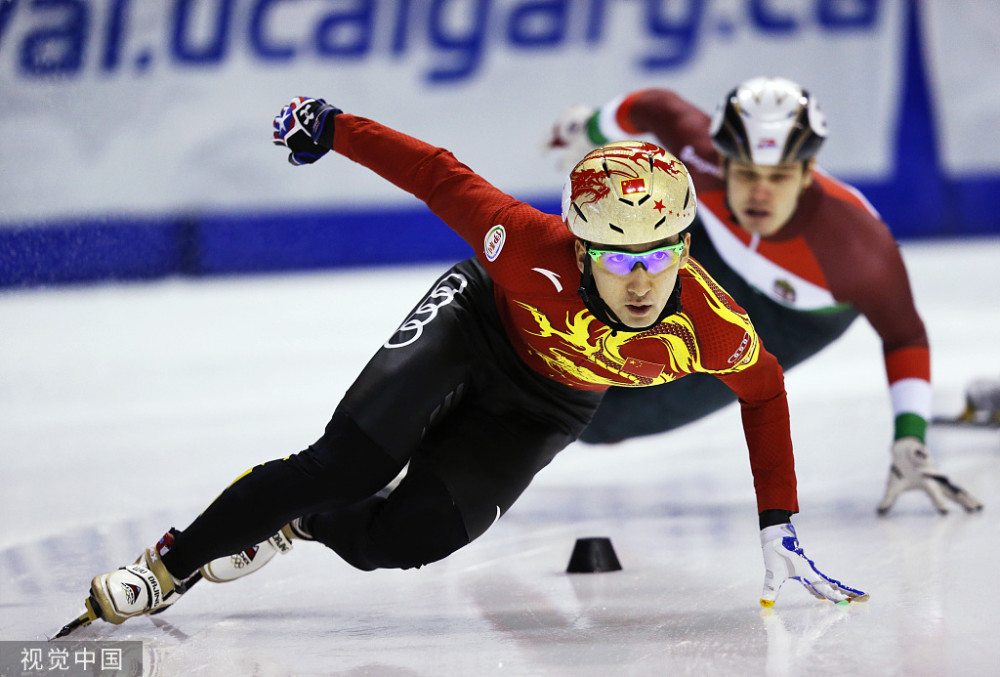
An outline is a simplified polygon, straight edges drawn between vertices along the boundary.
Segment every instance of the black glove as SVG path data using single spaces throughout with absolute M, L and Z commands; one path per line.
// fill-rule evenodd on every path
M 319 99 L 297 97 L 284 107 L 274 119 L 273 143 L 290 148 L 289 162 L 296 166 L 315 162 L 332 149 L 336 116 L 343 111 Z

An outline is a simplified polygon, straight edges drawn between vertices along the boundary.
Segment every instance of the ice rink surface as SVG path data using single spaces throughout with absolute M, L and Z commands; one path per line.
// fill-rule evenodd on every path
M 140 640 L 147 675 L 316 675 L 400 677 L 680 675 L 1000 675 L 999 608 L 996 587 L 1000 532 L 1000 429 L 931 428 L 929 444 L 943 470 L 987 505 L 983 513 L 937 515 L 924 495 L 905 494 L 886 519 L 875 515 L 888 470 L 891 418 L 880 343 L 862 318 L 833 347 L 787 374 L 802 512 L 794 520 L 802 545 L 823 572 L 871 593 L 871 602 L 843 608 L 815 601 L 794 581 L 784 587 L 773 614 L 762 614 L 758 602 L 763 574 L 751 477 L 736 406 L 673 433 L 600 448 L 574 444 L 542 472 L 517 505 L 481 539 L 446 560 L 415 571 L 357 572 L 317 544 L 302 543 L 247 579 L 221 585 L 202 583 L 164 614 L 114 627 L 99 621 L 76 634 L 81 639 Z M 172 525 L 182 529 L 228 482 L 256 463 L 299 451 L 317 438 L 349 382 L 445 266 L 422 267 L 0 292 L 0 640 L 43 640 L 79 613 L 92 576 L 130 561 Z M 1000 377 L 1000 239 L 909 244 L 902 248 L 931 341 L 936 414 L 956 414 L 971 380 Z M 564 570 L 577 537 L 609 536 L 624 569 L 616 573 L 567 575 Z

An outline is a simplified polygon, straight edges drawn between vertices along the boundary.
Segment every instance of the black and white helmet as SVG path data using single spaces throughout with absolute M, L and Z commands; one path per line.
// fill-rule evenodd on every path
M 716 110 L 711 123 L 710 132 L 714 146 L 722 155 L 735 160 L 761 165 L 775 165 L 808 160 L 817 153 L 827 134 L 827 122 L 815 98 L 793 81 L 778 77 L 757 77 L 744 82 L 732 89 Z

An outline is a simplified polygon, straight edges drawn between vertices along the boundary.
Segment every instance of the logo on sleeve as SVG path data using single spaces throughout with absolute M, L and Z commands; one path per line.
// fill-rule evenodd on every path
M 536 267 L 531 270 L 540 273 L 552 282 L 555 287 L 557 292 L 562 292 L 563 287 L 559 279 L 559 275 L 552 271 L 540 267 Z
M 739 346 L 732 356 L 726 361 L 730 364 L 736 364 L 743 356 L 750 344 L 751 337 L 749 333 L 745 332 L 744 336 Z
M 500 254 L 506 239 L 506 232 L 504 227 L 498 224 L 492 227 L 487 233 L 484 239 L 484 253 L 488 261 L 494 262 Z

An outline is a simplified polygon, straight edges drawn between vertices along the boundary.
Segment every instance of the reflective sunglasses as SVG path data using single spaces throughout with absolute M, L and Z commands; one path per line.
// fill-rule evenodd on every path
M 605 269 L 614 274 L 622 276 L 629 275 L 637 263 L 641 263 L 650 274 L 660 273 L 672 266 L 680 259 L 685 245 L 683 241 L 678 244 L 652 249 L 645 252 L 635 253 L 613 250 L 601 250 L 588 248 L 587 253 Z

